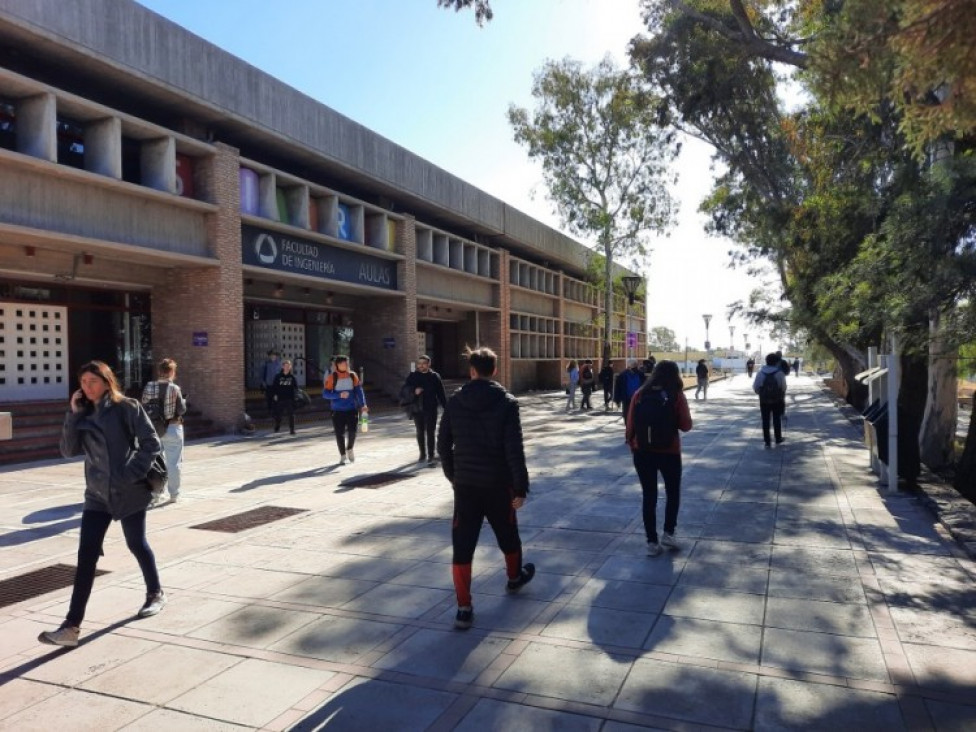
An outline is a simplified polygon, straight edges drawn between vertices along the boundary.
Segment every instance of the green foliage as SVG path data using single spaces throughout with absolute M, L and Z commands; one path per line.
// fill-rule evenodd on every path
M 675 332 L 671 329 L 664 326 L 654 326 L 649 328 L 648 347 L 654 351 L 675 352 L 681 349 L 676 338 Z

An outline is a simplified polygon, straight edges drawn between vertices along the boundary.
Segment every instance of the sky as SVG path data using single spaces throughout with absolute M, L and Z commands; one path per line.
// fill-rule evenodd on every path
M 532 110 L 536 104 L 531 92 L 534 73 L 549 59 L 575 58 L 590 67 L 608 54 L 625 67 L 627 41 L 642 31 L 638 0 L 492 0 L 495 18 L 479 29 L 471 11 L 439 9 L 435 0 L 291 0 L 279 3 L 251 0 L 138 0 L 143 5 L 416 154 L 554 228 L 566 231 L 547 196 L 540 168 L 514 140 L 506 115 L 511 104 Z M 706 235 L 698 206 L 711 187 L 710 148 L 689 139 L 678 162 L 679 181 L 672 192 L 681 205 L 676 225 L 667 236 L 653 236 L 651 257 L 642 272 L 647 282 L 648 327 L 665 326 L 674 331 L 680 344 L 699 349 L 706 338 L 702 314 L 712 314 L 709 335 L 713 348 L 729 345 L 728 305 L 765 284 L 730 266 L 731 242 Z M 753 348 L 772 345 L 766 334 L 740 320 L 732 322 L 735 348 L 742 349 L 747 332 Z

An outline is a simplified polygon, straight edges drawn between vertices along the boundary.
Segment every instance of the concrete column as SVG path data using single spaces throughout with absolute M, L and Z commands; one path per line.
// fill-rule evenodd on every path
M 16 105 L 17 150 L 22 153 L 53 162 L 57 162 L 57 146 L 56 99 L 53 93 L 45 93 L 20 100 Z
M 304 185 L 299 185 L 286 190 L 286 198 L 288 210 L 292 219 L 289 223 L 304 228 L 309 228 L 309 187 Z
M 277 221 L 279 217 L 276 194 L 277 181 L 275 173 L 262 173 L 259 179 L 259 216 Z
M 148 187 L 169 193 L 176 193 L 176 161 L 175 140 L 171 136 L 143 142 L 141 147 L 140 156 L 142 183 Z
M 118 180 L 122 179 L 122 133 L 121 120 L 115 116 L 87 123 L 84 129 L 85 161 L 85 170 Z

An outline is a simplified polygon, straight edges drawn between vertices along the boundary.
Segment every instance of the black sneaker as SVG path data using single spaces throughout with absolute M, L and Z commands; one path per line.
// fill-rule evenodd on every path
M 527 563 L 523 567 L 518 577 L 514 579 L 509 579 L 506 586 L 506 591 L 510 593 L 518 592 L 523 586 L 527 584 L 533 579 L 535 572 L 535 566 L 531 563 Z
M 469 606 L 467 607 L 459 607 L 456 615 L 455 624 L 455 628 L 465 630 L 470 628 L 473 623 L 473 608 Z
M 162 609 L 166 603 L 166 599 L 162 590 L 152 593 L 148 593 L 144 604 L 138 613 L 138 617 L 149 617 L 158 614 Z

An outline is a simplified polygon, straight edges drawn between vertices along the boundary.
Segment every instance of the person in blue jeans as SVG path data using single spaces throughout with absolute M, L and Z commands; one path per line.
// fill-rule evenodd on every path
M 113 371 L 103 362 L 91 361 L 80 368 L 79 375 L 80 389 L 72 393 L 69 410 L 63 426 L 60 449 L 64 458 L 84 454 L 85 490 L 76 570 L 70 603 L 66 618 L 57 630 L 41 632 L 37 639 L 43 643 L 66 647 L 76 647 L 107 530 L 114 519 L 120 521 L 127 546 L 138 562 L 146 585 L 146 601 L 138 612 L 139 617 L 155 616 L 163 607 L 166 600 L 161 586 L 155 559 L 146 537 L 146 516 L 152 493 L 145 479 L 155 457 L 161 452 L 161 444 L 152 422 L 137 400 L 124 398 Z
M 580 373 L 576 360 L 570 360 L 566 370 L 568 378 L 568 382 L 566 410 L 568 412 L 576 408 L 576 393 L 579 383 L 579 377 Z
M 166 419 L 166 429 L 160 436 L 167 472 L 167 488 L 171 502 L 176 503 L 180 497 L 184 442 L 183 416 L 187 410 L 186 399 L 179 386 L 175 382 L 177 367 L 175 360 L 169 358 L 161 360 L 157 367 L 159 378 L 155 381 L 147 383 L 142 392 L 141 402 L 144 406 L 154 399 L 161 398 L 163 403 L 163 414 Z M 161 495 L 156 500 L 158 505 Z
M 333 370 L 324 380 L 323 397 L 331 402 L 333 424 L 340 457 L 340 465 L 355 461 L 354 447 L 360 413 L 368 413 L 365 396 L 357 374 L 350 370 L 348 356 L 338 354 L 333 360 Z

